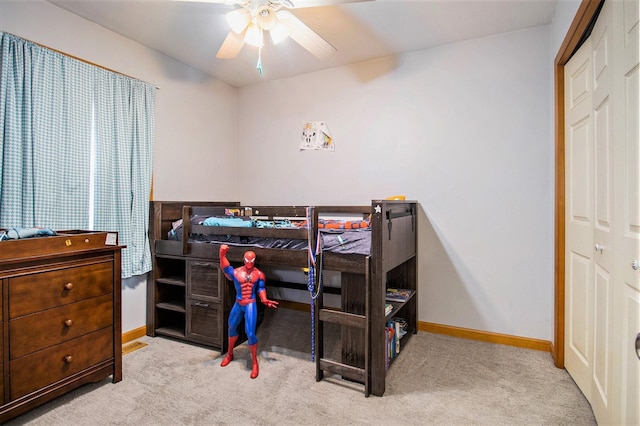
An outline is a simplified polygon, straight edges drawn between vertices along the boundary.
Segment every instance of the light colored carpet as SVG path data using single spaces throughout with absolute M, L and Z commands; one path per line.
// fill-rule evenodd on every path
M 310 358 L 310 321 L 308 313 L 284 309 L 267 310 L 263 325 L 259 328 L 260 374 L 256 380 L 250 380 L 250 355 L 245 343 L 236 348 L 236 358 L 229 366 L 220 368 L 220 352 L 160 337 L 138 339 L 146 345 L 123 356 L 123 381 L 114 385 L 108 380 L 85 386 L 14 419 L 9 425 L 323 425 L 596 425 L 590 406 L 565 370 L 555 368 L 548 353 L 421 332 L 412 337 L 388 373 L 385 396 L 364 398 L 363 386 L 334 376 L 315 382 L 315 365 Z

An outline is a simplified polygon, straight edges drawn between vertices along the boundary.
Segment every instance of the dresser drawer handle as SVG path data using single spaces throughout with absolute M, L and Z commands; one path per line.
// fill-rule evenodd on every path
M 74 321 L 72 319 L 68 319 L 64 321 L 65 326 L 70 327 L 74 324 Z
M 64 361 L 67 365 L 68 364 L 72 363 L 73 359 L 73 356 L 71 355 L 67 355 L 66 357 L 65 355 Z
M 65 284 L 64 287 L 66 290 L 70 290 L 74 287 L 73 283 L 69 282 Z
M 194 302 L 194 305 L 200 307 L 209 307 L 209 303 L 198 302 Z

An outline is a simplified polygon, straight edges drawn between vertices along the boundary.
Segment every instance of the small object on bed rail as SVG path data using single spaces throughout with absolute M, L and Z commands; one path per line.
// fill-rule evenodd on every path
M 307 286 L 310 296 L 311 330 L 311 360 L 315 362 L 315 305 L 317 297 L 322 294 L 323 278 L 323 251 L 322 240 L 319 227 L 315 236 L 313 234 L 313 226 L 308 226 L 308 267 Z M 307 223 L 312 224 L 318 221 L 317 212 L 314 212 L 314 207 L 310 206 L 306 208 Z

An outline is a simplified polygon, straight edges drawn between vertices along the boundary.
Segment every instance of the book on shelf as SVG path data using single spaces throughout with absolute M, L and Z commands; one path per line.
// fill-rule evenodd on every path
M 399 342 L 402 337 L 407 334 L 408 323 L 407 323 L 406 319 L 397 317 L 393 317 L 392 320 L 395 326 L 395 335 L 398 342 L 397 341 L 398 349 L 398 353 L 399 351 Z
M 385 344 L 385 369 L 388 369 L 390 365 L 391 359 L 395 357 L 395 336 L 394 338 L 395 329 L 388 324 L 385 328 L 385 337 L 386 335 Z
M 395 330 L 394 334 L 396 341 L 396 353 L 400 353 L 400 341 L 402 336 L 400 335 L 401 331 L 401 327 L 398 321 L 392 320 L 393 324 L 394 324 Z
M 388 368 L 392 360 L 397 357 L 400 352 L 401 340 L 403 336 L 407 333 L 408 324 L 406 319 L 398 317 L 393 317 L 385 323 L 385 334 L 386 338 L 385 349 L 385 362 L 386 368 Z
M 407 332 L 407 323 L 406 319 L 398 317 L 393 317 L 389 322 L 390 326 L 394 328 L 395 346 L 395 352 L 396 354 L 400 353 L 400 342 L 402 338 Z
M 406 289 L 402 288 L 387 288 L 385 297 L 387 301 L 406 302 L 411 297 L 415 290 Z
M 393 305 L 389 303 L 385 303 L 385 316 L 389 314 L 393 309 Z

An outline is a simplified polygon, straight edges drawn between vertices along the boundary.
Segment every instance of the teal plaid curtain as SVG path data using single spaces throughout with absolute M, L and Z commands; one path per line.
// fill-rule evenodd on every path
M 95 225 L 96 229 L 116 229 L 121 232 L 120 243 L 128 246 L 123 252 L 123 275 L 138 275 L 151 270 L 151 260 L 148 236 L 149 196 L 151 191 L 154 117 L 149 111 L 154 111 L 155 88 L 145 83 L 103 70 L 98 70 L 96 89 L 96 126 Z
M 89 173 L 91 121 L 84 119 L 93 102 L 93 74 L 90 66 L 5 33 L 1 39 L 0 129 L 0 227 L 33 226 L 57 229 L 83 229 L 88 221 L 89 182 L 87 178 Z
M 126 245 L 122 258 L 122 278 L 147 272 L 152 268 L 147 234 L 149 198 L 151 183 L 154 129 L 155 87 L 145 83 L 82 62 L 6 33 L 0 33 L 0 210 L 0 227 L 33 226 L 57 229 L 84 229 L 118 231 L 120 243 Z

